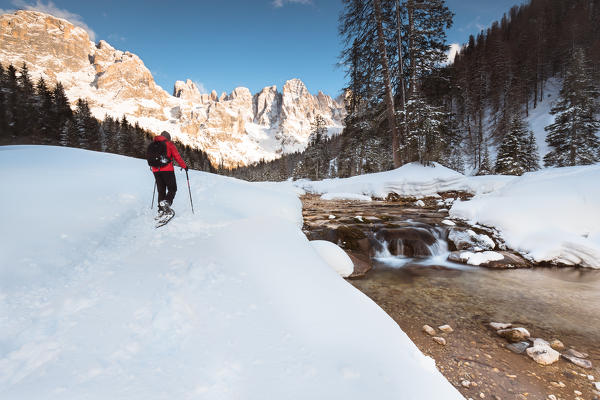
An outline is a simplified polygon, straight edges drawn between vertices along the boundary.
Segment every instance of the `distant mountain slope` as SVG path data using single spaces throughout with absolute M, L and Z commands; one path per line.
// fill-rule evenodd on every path
M 267 87 L 253 96 L 247 88 L 238 87 L 230 94 L 201 94 L 191 81 L 174 83 L 173 97 L 155 83 L 152 75 L 138 56 L 127 51 L 117 50 L 103 40 L 96 44 L 91 42 L 86 32 L 65 20 L 35 11 L 18 11 L 13 14 L 0 15 L 0 63 L 6 66 L 11 63 L 18 68 L 26 62 L 34 80 L 41 76 L 53 83 L 59 80 L 64 85 L 69 99 L 73 102 L 79 98 L 87 98 L 95 116 L 102 118 L 107 114 L 120 118 L 125 114 L 129 120 L 157 133 L 166 129 L 183 142 L 199 148 L 208 153 L 214 165 L 234 166 L 243 165 L 264 159 L 274 159 L 284 153 L 302 150 L 306 147 L 311 123 L 318 114 L 323 116 L 332 135 L 341 131 L 345 111 L 343 105 L 321 92 L 314 96 L 310 94 L 304 84 L 298 79 L 288 80 L 279 93 L 275 86 Z

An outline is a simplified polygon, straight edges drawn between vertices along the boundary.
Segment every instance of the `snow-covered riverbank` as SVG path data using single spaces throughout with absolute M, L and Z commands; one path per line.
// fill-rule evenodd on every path
M 432 359 L 424 356 L 386 313 L 327 266 L 300 231 L 301 204 L 294 192 L 193 171 L 189 171 L 196 214 L 191 213 L 184 174 L 178 173 L 179 191 L 174 204 L 178 216 L 166 227 L 155 231 L 150 207 L 153 179 L 143 160 L 66 148 L 35 146 L 0 147 L 0 168 L 5 189 L 0 199 L 0 332 L 0 398 L 15 399 L 265 399 L 375 398 L 380 399 L 456 399 L 463 398 L 437 370 Z
M 596 268 L 600 268 L 600 181 L 600 164 L 588 166 L 546 169 L 519 177 L 497 175 L 473 177 L 463 175 L 437 164 L 433 167 L 426 167 L 413 163 L 391 171 L 342 179 L 331 179 L 317 182 L 299 181 L 292 183 L 308 192 L 322 194 L 330 198 L 350 198 L 362 195 L 384 198 L 391 193 L 409 197 L 435 196 L 441 191 L 466 191 L 476 195 L 468 201 L 454 203 L 450 211 L 451 217 L 468 220 L 471 224 L 482 224 L 496 229 L 509 247 L 520 252 L 526 257 L 536 262 L 552 262 Z

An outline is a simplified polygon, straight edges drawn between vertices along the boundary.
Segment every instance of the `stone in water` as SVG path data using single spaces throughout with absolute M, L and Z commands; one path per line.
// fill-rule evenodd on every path
M 526 351 L 526 349 L 530 346 L 529 342 L 524 341 L 522 342 L 512 343 L 507 345 L 506 348 L 518 354 L 521 354 Z
M 562 357 L 574 364 L 578 366 L 583 368 L 588 369 L 592 368 L 592 362 L 588 360 L 570 355 L 570 354 L 565 353 L 561 355 L 563 356 Z
M 544 365 L 548 365 L 552 364 L 557 361 L 560 357 L 560 353 L 550 347 L 544 340 L 536 339 L 533 347 L 528 348 L 526 351 L 529 356 L 535 361 L 539 364 Z
M 431 336 L 434 336 L 436 333 L 435 329 L 428 325 L 424 325 L 422 328 L 423 331 Z
M 445 333 L 449 333 L 453 332 L 453 328 L 449 325 L 446 324 L 438 327 L 439 330 Z
M 433 337 L 433 340 L 437 343 L 441 345 L 446 345 L 446 340 L 444 338 L 440 337 Z
M 564 344 L 559 340 L 557 339 L 555 339 L 550 342 L 550 346 L 555 350 L 559 351 L 563 351 L 565 348 Z
M 509 341 L 514 343 L 524 341 L 531 336 L 527 329 L 520 327 L 519 328 L 515 328 L 499 330 L 498 329 L 497 334 L 505 338 Z

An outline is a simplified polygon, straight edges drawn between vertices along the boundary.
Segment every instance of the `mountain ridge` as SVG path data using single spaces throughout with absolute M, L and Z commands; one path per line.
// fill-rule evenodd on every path
M 267 86 L 254 95 L 246 87 L 237 87 L 229 94 L 202 94 L 191 80 L 175 82 L 172 95 L 156 84 L 151 73 L 138 56 L 128 51 L 117 50 L 104 40 L 95 43 L 90 40 L 86 31 L 63 19 L 39 12 L 19 10 L 12 14 L 0 14 L 0 63 L 19 66 L 26 62 L 33 80 L 41 76 L 52 84 L 61 81 L 72 104 L 80 98 L 89 100 L 91 112 L 100 119 L 107 115 L 119 118 L 123 116 L 156 133 L 166 129 L 184 143 L 205 151 L 215 166 L 234 167 L 277 158 L 286 153 L 304 150 L 307 144 L 312 122 L 317 115 L 323 116 L 331 134 L 339 133 L 343 129 L 344 105 L 321 92 L 313 96 L 299 79 L 287 80 L 280 93 L 275 86 Z

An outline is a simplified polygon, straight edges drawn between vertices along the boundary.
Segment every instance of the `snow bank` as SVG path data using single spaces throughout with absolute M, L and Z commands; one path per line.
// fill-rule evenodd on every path
M 343 277 L 347 277 L 353 273 L 354 266 L 352 261 L 345 251 L 335 244 L 331 242 L 322 240 L 309 241 L 315 250 L 323 259 L 327 264 Z
M 536 262 L 549 261 L 572 265 L 579 264 L 587 267 L 600 268 L 600 184 L 600 163 L 592 166 L 547 169 L 515 178 L 503 187 L 489 194 L 476 196 L 469 201 L 464 202 L 456 201 L 450 211 L 452 217 L 465 219 L 471 222 L 495 227 L 499 231 L 509 247 L 519 251 Z
M 455 190 L 460 191 L 467 191 L 473 193 L 484 193 L 498 189 L 513 179 L 513 177 L 498 176 L 478 177 L 467 177 L 437 163 L 427 167 L 417 163 L 410 163 L 391 171 L 356 176 L 348 178 L 327 179 L 322 181 L 311 181 L 303 180 L 295 181 L 295 185 L 309 192 L 322 194 L 326 196 L 334 196 L 343 192 L 345 196 L 358 195 L 369 197 L 385 198 L 388 194 L 393 193 L 403 196 L 423 197 L 435 195 L 439 192 Z
M 0 199 L 0 377 L 0 399 L 28 399 L 265 399 L 375 398 L 380 399 L 458 399 L 462 397 L 436 369 L 433 360 L 423 355 L 387 314 L 344 280 L 321 259 L 301 232 L 301 205 L 295 193 L 193 171 L 189 171 L 196 214 L 191 214 L 184 175 L 178 172 L 179 192 L 173 206 L 178 216 L 159 231 L 153 228 L 153 212 L 149 209 L 154 181 L 144 161 L 81 150 L 40 146 L 0 147 L 0 172 L 5 189 Z

